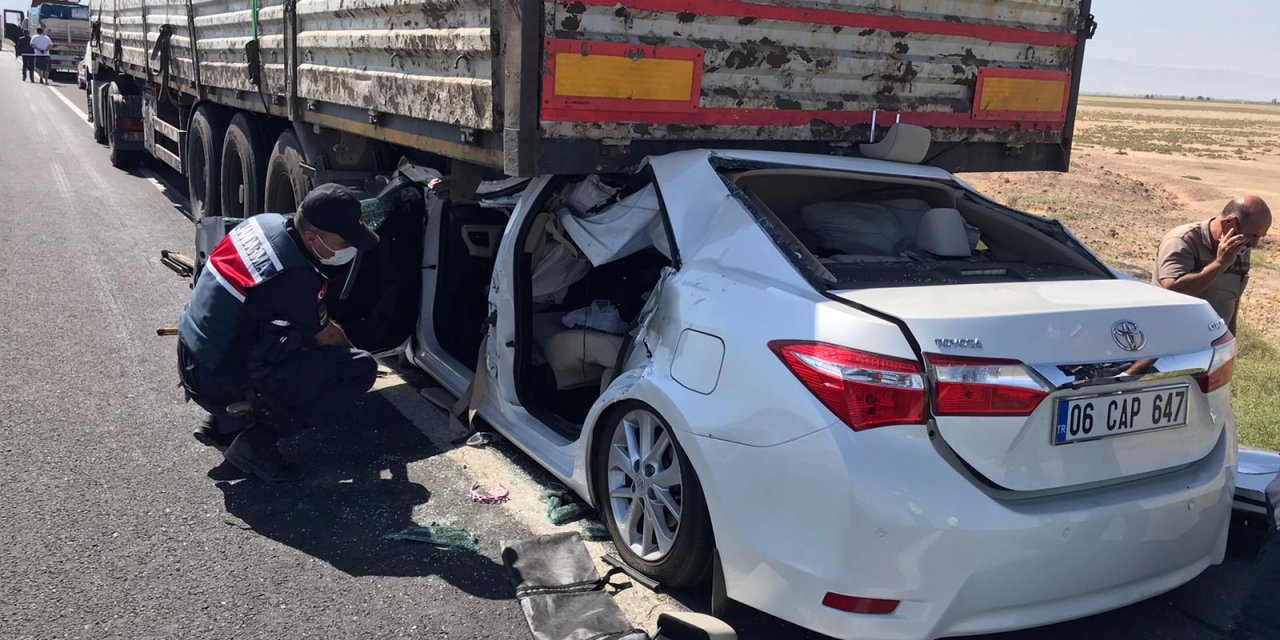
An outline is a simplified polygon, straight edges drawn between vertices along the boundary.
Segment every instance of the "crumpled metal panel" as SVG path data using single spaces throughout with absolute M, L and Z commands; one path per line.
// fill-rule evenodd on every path
M 746 139 L 843 140 L 854 134 L 851 124 L 824 121 L 824 114 L 881 112 L 885 126 L 901 115 L 910 124 L 912 113 L 957 114 L 959 121 L 972 111 L 979 68 L 992 67 L 1067 72 L 1071 71 L 1080 0 L 848 0 L 780 3 L 688 0 L 683 12 L 652 9 L 671 5 L 643 0 L 598 1 L 554 0 L 547 4 L 547 38 L 700 49 L 705 51 L 698 110 L 729 113 L 710 125 L 706 117 L 664 125 L 591 120 L 543 122 L 544 133 L 554 138 L 627 139 Z M 935 140 L 969 140 L 973 142 L 1058 142 L 1062 125 L 1003 126 L 986 128 L 958 121 L 958 126 L 932 126 Z M 795 114 L 800 124 L 755 126 L 724 121 L 740 110 L 762 110 Z M 912 23 L 901 30 L 836 25 L 841 14 L 906 20 Z M 992 32 L 1011 41 L 991 41 Z M 803 112 L 816 112 L 810 121 Z
M 298 0 L 298 92 L 300 97 L 370 110 L 377 113 L 403 115 L 488 131 L 495 127 L 493 80 L 493 56 L 490 3 L 485 0 L 428 0 L 414 3 L 394 0 Z

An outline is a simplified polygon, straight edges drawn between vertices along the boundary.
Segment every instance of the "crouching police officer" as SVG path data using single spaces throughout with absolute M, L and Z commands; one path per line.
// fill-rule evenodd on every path
M 270 483 L 296 479 L 299 471 L 283 459 L 275 442 L 307 425 L 323 422 L 371 388 L 378 368 L 371 354 L 354 348 L 341 327 L 327 316 L 328 282 L 317 265 L 343 265 L 378 243 L 378 235 L 363 225 L 359 199 L 346 187 L 330 184 L 318 187 L 306 196 L 292 222 L 277 214 L 263 214 L 249 218 L 230 231 L 207 260 L 179 323 L 178 361 L 181 379 L 189 397 L 211 414 L 211 419 L 194 434 L 200 442 L 223 450 L 226 460 L 241 470 Z

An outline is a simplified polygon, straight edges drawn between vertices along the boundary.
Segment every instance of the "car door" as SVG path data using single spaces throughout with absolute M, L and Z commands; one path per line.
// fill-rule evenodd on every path
M 509 212 L 500 207 L 476 202 L 456 203 L 434 196 L 429 205 L 422 250 L 421 313 L 416 333 L 415 357 L 433 373 L 458 373 L 473 368 L 488 319 L 491 315 L 487 294 Z

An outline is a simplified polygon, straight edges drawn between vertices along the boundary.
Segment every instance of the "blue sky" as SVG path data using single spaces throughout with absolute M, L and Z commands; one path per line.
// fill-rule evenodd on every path
M 1280 78 L 1280 3 L 1275 0 L 1219 0 L 1215 2 L 1184 0 L 1094 0 L 1092 10 L 1100 26 L 1096 36 L 1086 47 L 1087 58 L 1102 58 L 1137 64 L 1178 68 L 1227 70 Z

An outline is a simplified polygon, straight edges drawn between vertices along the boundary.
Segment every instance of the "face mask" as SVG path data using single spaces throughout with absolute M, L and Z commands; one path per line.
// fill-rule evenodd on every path
M 338 266 L 346 264 L 353 260 L 357 254 L 358 250 L 354 247 L 347 247 L 339 250 L 335 250 L 328 246 L 321 237 L 317 235 L 316 237 L 325 248 L 335 254 L 327 258 L 318 258 L 321 263 L 328 266 Z

